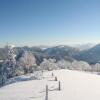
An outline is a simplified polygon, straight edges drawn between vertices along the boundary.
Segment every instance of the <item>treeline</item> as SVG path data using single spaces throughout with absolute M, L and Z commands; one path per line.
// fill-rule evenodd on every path
M 78 61 L 67 56 L 63 58 L 64 55 L 60 57 L 60 54 L 54 54 L 54 57 L 53 54 L 50 49 L 49 52 L 43 50 L 39 48 L 34 48 L 34 47 L 30 49 L 31 48 L 27 47 L 19 48 L 21 47 L 13 48 L 10 46 L 6 46 L 4 50 L 5 54 L 5 59 L 4 57 L 3 62 L 0 62 L 0 84 L 1 86 L 4 85 L 7 80 L 7 79 L 22 75 L 29 73 L 34 73 L 35 71 L 39 71 L 48 70 L 48 71 L 52 70 L 61 69 L 78 70 L 85 71 L 96 72 L 100 72 L 100 64 L 98 63 L 94 64 L 96 65 L 91 65 L 88 63 L 84 61 Z M 52 53 L 52 54 L 50 57 L 49 54 L 50 54 Z M 46 53 L 44 55 L 44 52 L 48 52 Z M 59 57 L 58 58 L 58 59 L 55 58 Z

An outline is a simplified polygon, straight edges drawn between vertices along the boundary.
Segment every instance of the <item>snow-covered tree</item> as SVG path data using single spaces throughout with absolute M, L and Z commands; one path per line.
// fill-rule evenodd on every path
M 80 67 L 81 67 L 83 71 L 91 71 L 91 67 L 88 63 L 84 61 L 80 61 L 79 64 L 80 62 Z
M 57 64 L 58 68 L 63 69 L 67 69 L 65 68 L 70 69 L 71 69 L 71 62 L 65 60 L 61 60 L 57 62 Z
M 92 66 L 92 71 L 99 72 L 100 72 L 100 64 L 98 63 L 96 63 L 96 64 Z
M 18 62 L 17 62 L 16 66 L 17 66 L 15 71 L 16 75 L 17 76 L 25 74 L 24 73 L 24 67 L 19 65 L 21 64 Z
M 57 69 L 56 60 L 54 59 L 44 59 L 44 60 L 40 65 L 41 70 L 50 70 L 48 71 L 55 69 Z
M 9 78 L 15 76 L 16 60 L 15 59 L 16 55 L 15 55 L 13 47 L 15 47 L 11 45 L 7 45 L 5 48 L 5 49 L 7 52 L 6 51 L 7 55 L 7 59 L 4 61 L 3 66 L 2 68 L 4 69 L 2 69 L 5 74 L 6 72 L 7 78 Z
M 14 46 L 12 45 L 7 45 L 5 48 L 5 52 L 7 56 L 7 57 L 4 61 L 1 68 L 1 72 L 0 75 L 1 73 L 0 77 L 1 75 L 2 85 L 6 80 L 7 79 L 15 76 L 16 62 L 15 58 L 16 56 L 14 52 Z
M 35 57 L 31 52 L 27 51 L 25 51 L 22 56 L 19 60 L 19 66 L 23 68 L 25 73 L 31 72 L 36 66 L 36 61 Z
M 91 67 L 87 62 L 83 61 L 76 61 L 76 60 L 72 62 L 72 68 L 76 70 L 89 71 L 91 71 Z

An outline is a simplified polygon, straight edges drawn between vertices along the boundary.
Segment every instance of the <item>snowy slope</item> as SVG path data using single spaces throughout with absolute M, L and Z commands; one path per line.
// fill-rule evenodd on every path
M 58 82 L 56 81 L 52 81 L 55 79 L 51 75 L 52 72 L 45 72 L 44 75 L 44 79 L 42 80 L 31 80 L 27 81 L 19 82 L 5 86 L 5 87 L 0 88 L 0 100 L 45 100 L 45 88 L 46 84 L 50 87 L 48 88 L 52 91 L 49 91 L 49 96 L 48 94 L 49 99 L 47 100 L 100 100 L 100 77 L 99 75 L 91 74 L 83 72 L 74 71 L 68 70 L 59 70 L 57 71 L 53 71 L 55 77 L 56 75 L 59 81 L 60 80 L 61 82 L 62 90 L 60 91 L 57 90 L 58 86 Z

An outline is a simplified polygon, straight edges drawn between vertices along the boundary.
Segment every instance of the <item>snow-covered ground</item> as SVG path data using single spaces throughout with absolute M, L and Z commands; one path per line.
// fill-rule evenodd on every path
M 52 77 L 52 72 L 45 72 L 44 74 L 44 78 L 41 80 L 31 80 L 13 83 L 14 84 L 7 85 L 1 88 L 0 89 L 0 100 L 45 100 L 45 88 L 47 84 L 49 88 L 48 99 L 49 100 L 100 100 L 100 76 L 98 75 L 83 72 L 68 70 L 56 70 L 58 71 L 53 71 L 55 77 L 56 75 L 59 81 L 61 81 L 61 91 L 59 91 L 57 90 L 58 86 L 58 81 L 54 81 L 54 77 Z

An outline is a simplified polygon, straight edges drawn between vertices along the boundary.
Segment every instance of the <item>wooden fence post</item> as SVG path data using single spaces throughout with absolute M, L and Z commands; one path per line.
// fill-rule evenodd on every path
M 52 71 L 52 73 L 52 78 L 54 75 Z
M 58 85 L 58 89 L 60 92 L 61 88 L 61 82 L 59 80 Z
M 57 81 L 57 77 L 55 77 L 55 81 Z
M 48 85 L 46 85 L 46 93 L 45 100 L 48 100 Z

